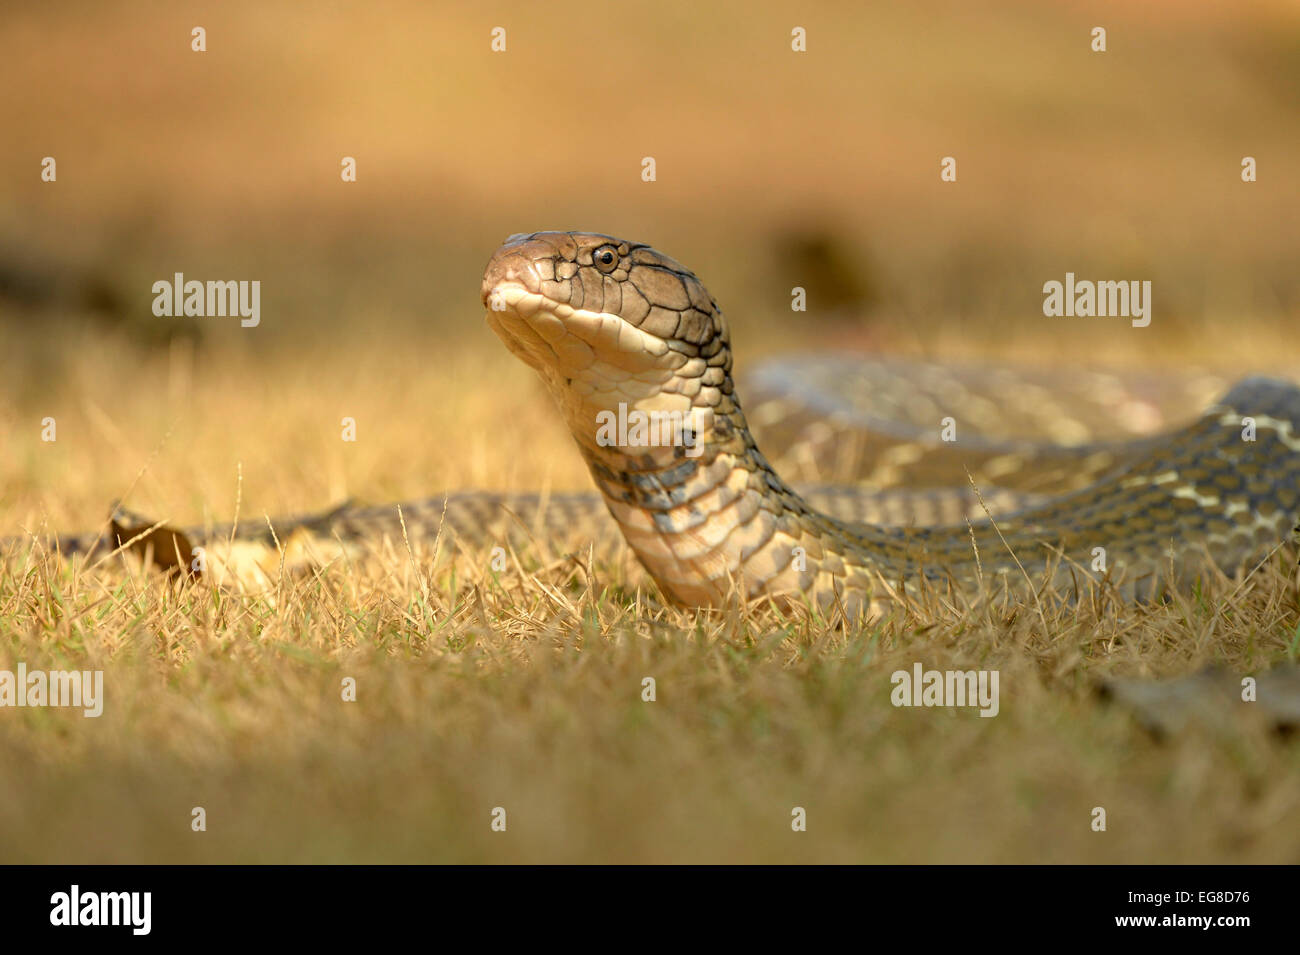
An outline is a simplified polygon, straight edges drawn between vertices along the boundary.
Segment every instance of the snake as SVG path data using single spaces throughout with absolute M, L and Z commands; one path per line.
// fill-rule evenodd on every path
M 905 581 L 966 588 L 992 577 L 1049 575 L 1056 584 L 1105 565 L 1105 580 L 1127 594 L 1146 597 L 1211 566 L 1230 570 L 1289 541 L 1300 515 L 1300 389 L 1286 382 L 1255 376 L 1237 384 L 1195 421 L 1172 433 L 1113 443 L 1095 480 L 994 519 L 912 526 L 846 521 L 816 508 L 781 477 L 757 444 L 735 387 L 729 325 L 716 301 L 693 271 L 647 245 L 600 234 L 540 233 L 513 235 L 490 259 L 481 287 L 489 325 L 511 352 L 537 371 L 563 416 L 611 515 L 638 558 L 666 594 L 678 603 L 718 606 L 733 594 L 876 610 Z M 662 420 L 690 421 L 678 441 L 617 444 L 597 422 L 631 409 Z M 1064 448 L 1060 454 L 1083 463 L 1097 448 Z
M 1076 595 L 1087 587 L 1106 588 L 1129 600 L 1152 599 L 1210 574 L 1241 575 L 1293 541 L 1300 514 L 1300 389 L 1286 380 L 1244 378 L 1176 428 L 1152 428 L 1219 381 L 1149 384 L 1146 396 L 1101 374 L 1057 368 L 1033 374 L 837 354 L 785 357 L 756 369 L 752 429 L 734 381 L 730 326 L 717 302 L 693 271 L 651 246 L 598 233 L 537 232 L 512 235 L 490 257 L 479 288 L 487 324 L 510 351 L 536 372 L 570 432 L 593 480 L 594 492 L 537 495 L 461 491 L 395 507 L 352 507 L 277 522 L 281 528 L 349 540 L 396 530 L 412 535 L 483 543 L 578 537 L 605 546 L 622 538 L 670 603 L 722 608 L 738 598 L 878 615 L 910 587 L 979 592 L 993 583 Z M 105 533 L 58 538 L 64 552 L 140 544 L 159 528 L 119 507 Z M 180 531 L 152 551 L 161 563 L 186 564 L 193 539 L 234 537 L 235 527 Z M 758 445 L 757 429 L 777 443 L 781 468 L 820 475 L 838 467 L 856 480 L 789 484 Z M 266 536 L 266 529 L 242 528 L 239 536 Z

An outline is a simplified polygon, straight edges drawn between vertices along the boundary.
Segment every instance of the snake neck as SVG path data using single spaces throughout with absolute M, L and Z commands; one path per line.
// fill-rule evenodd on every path
M 600 492 L 633 551 L 669 598 L 687 605 L 722 606 L 737 591 L 745 597 L 814 595 L 825 597 L 855 589 L 854 603 L 869 589 L 866 553 L 844 536 L 836 521 L 817 513 L 776 472 L 756 445 L 734 390 L 729 356 L 715 368 L 726 369 L 698 389 L 684 412 L 681 401 L 664 402 L 661 395 L 627 412 L 627 429 L 618 436 L 633 439 L 634 411 L 651 412 L 668 404 L 680 420 L 692 422 L 684 441 L 610 443 L 599 439 L 590 410 L 569 415 L 572 430 Z M 660 438 L 675 433 L 660 416 Z M 654 438 L 653 424 L 639 433 Z

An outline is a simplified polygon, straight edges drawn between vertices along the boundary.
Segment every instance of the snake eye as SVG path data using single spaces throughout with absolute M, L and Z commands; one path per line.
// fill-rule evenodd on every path
M 602 246 L 593 253 L 593 261 L 600 272 L 607 273 L 613 271 L 617 264 L 619 259 L 617 252 L 612 246 Z

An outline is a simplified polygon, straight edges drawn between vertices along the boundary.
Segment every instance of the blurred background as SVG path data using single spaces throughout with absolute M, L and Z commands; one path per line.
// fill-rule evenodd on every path
M 770 353 L 834 347 L 948 358 L 1234 370 L 1300 366 L 1293 334 L 1300 307 L 1300 13 L 1292 2 L 825 3 L 808 12 L 762 3 L 608 5 L 233 2 L 11 5 L 0 17 L 3 144 L 0 160 L 0 402 L 0 504 L 14 520 L 98 521 L 108 500 L 131 488 L 138 504 L 187 521 L 232 507 L 238 462 L 254 509 L 301 510 L 352 494 L 376 500 L 458 487 L 586 486 L 586 477 L 540 389 L 485 328 L 478 296 L 481 267 L 508 233 L 546 229 L 596 230 L 651 243 L 699 273 L 730 317 L 739 371 Z M 1154 321 L 1144 330 L 1120 320 L 1044 318 L 1042 284 L 1069 271 L 1081 277 L 1152 280 Z M 260 280 L 261 326 L 246 330 L 234 319 L 154 317 L 152 283 L 178 271 L 190 278 Z M 38 441 L 43 416 L 59 420 L 57 444 Z M 358 419 L 357 444 L 339 442 L 342 416 Z M 808 289 L 808 312 L 790 312 L 791 287 Z M 1241 182 L 1242 156 L 1258 159 L 1258 183 Z M 943 156 L 957 158 L 958 182 L 940 182 Z M 41 181 L 42 157 L 56 157 L 58 182 Z M 356 157 L 357 182 L 340 180 L 342 157 Z M 807 30 L 807 53 L 791 52 L 793 27 Z M 1107 28 L 1107 52 L 1091 51 L 1093 27 Z M 506 52 L 491 51 L 491 29 L 506 28 Z M 206 29 L 206 53 L 190 50 L 193 27 Z M 644 156 L 656 158 L 657 182 L 641 180 Z

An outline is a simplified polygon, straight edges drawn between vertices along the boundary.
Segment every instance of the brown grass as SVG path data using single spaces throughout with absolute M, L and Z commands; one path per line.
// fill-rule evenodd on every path
M 629 559 L 589 568 L 583 555 L 493 575 L 481 553 L 408 553 L 399 539 L 363 558 L 273 579 L 269 587 L 173 581 L 116 559 L 93 571 L 19 553 L 6 558 L 0 582 L 0 667 L 105 669 L 107 705 L 98 720 L 55 709 L 2 711 L 0 749 L 9 772 L 0 793 L 8 861 L 1295 861 L 1300 850 L 1300 749 L 1252 722 L 1232 720 L 1157 742 L 1124 709 L 1098 704 L 1093 687 L 1103 675 L 1173 676 L 1215 662 L 1247 674 L 1296 657 L 1297 589 L 1284 567 L 1266 567 L 1244 588 L 1149 609 L 1087 604 L 1073 612 L 1013 603 L 975 611 L 924 597 L 872 628 L 843 630 L 800 611 L 688 612 L 667 607 Z M 501 486 L 586 486 L 577 457 L 524 369 L 496 350 L 450 359 L 438 379 L 396 366 L 358 407 L 322 402 L 307 379 L 258 384 L 258 373 L 219 361 L 220 373 L 195 369 L 175 407 L 145 400 L 178 358 L 138 366 L 140 396 L 118 408 L 142 434 L 172 434 L 151 462 L 137 494 L 151 513 L 182 522 L 202 518 L 199 499 L 229 518 L 237 480 L 221 463 L 243 458 L 243 515 L 326 503 L 337 491 L 326 476 L 336 467 L 342 489 L 393 493 L 485 483 L 484 474 L 502 475 Z M 154 449 L 124 441 L 123 429 L 86 399 L 61 419 L 57 446 L 40 445 L 28 414 L 5 486 L 28 474 L 28 527 L 46 513 L 54 527 L 95 522 L 94 507 L 127 487 Z M 999 669 L 1003 711 L 991 721 L 968 711 L 894 709 L 888 675 L 919 660 L 928 667 Z M 312 376 L 345 374 L 347 348 L 322 350 Z M 96 472 L 42 460 L 67 448 L 105 463 Z M 337 440 L 340 409 L 359 417 L 361 440 L 353 447 Z M 75 360 L 74 381 L 107 384 L 87 352 Z M 406 407 L 437 407 L 418 443 Z M 1090 811 L 1099 804 L 1109 811 L 1109 832 L 1089 831 Z M 208 809 L 208 833 L 189 831 L 191 807 Z M 791 807 L 808 809 L 808 833 L 790 832 Z M 506 834 L 488 828 L 494 806 L 507 808 Z M 501 385 L 464 392 L 457 384 L 474 375 Z M 641 702 L 641 680 L 657 680 L 657 702 Z M 357 702 L 341 701 L 342 678 L 357 680 Z M 467 434 L 500 439 L 467 454 Z

